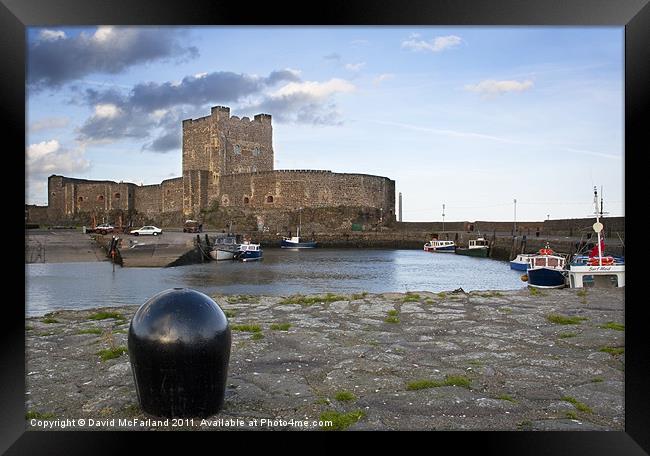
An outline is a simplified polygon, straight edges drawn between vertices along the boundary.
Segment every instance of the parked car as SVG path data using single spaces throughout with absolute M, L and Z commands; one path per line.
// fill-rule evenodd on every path
M 197 233 L 202 232 L 202 227 L 203 227 L 202 223 L 199 222 L 194 220 L 186 220 L 183 226 L 183 232 L 193 233 Z
M 163 234 L 163 230 L 154 226 L 144 226 L 140 228 L 135 230 L 130 231 L 130 234 L 137 236 L 140 235 L 151 235 L 155 236 Z
M 115 228 L 113 225 L 106 223 L 98 225 L 97 225 L 94 231 L 103 235 L 114 232 Z

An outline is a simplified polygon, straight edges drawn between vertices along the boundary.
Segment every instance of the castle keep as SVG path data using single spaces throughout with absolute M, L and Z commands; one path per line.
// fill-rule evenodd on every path
M 351 224 L 362 222 L 392 221 L 395 217 L 395 182 L 389 178 L 364 174 L 336 173 L 318 170 L 274 170 L 271 115 L 258 113 L 254 118 L 231 116 L 229 107 L 212 107 L 210 116 L 183 121 L 182 166 L 182 177 L 167 180 L 155 185 L 139 185 L 121 182 L 85 180 L 53 175 L 48 178 L 48 209 L 41 208 L 49 223 L 81 222 L 86 224 L 93 217 L 113 222 L 117 215 L 135 223 L 156 223 L 167 226 L 180 224 L 186 218 L 224 220 L 233 219 L 260 228 L 284 229 L 295 222 L 293 215 L 302 207 L 307 216 L 305 222 L 326 218 L 320 229 L 350 228 Z M 38 211 L 32 206 L 35 216 Z

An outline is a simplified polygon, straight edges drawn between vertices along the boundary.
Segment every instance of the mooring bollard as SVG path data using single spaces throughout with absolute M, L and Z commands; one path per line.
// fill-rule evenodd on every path
M 223 406 L 231 344 L 231 333 L 226 315 L 212 298 L 195 290 L 184 288 L 174 288 L 157 294 L 144 303 L 136 312 L 131 321 L 128 336 L 128 350 L 139 403 L 144 412 L 154 416 L 175 417 L 205 417 L 219 412 Z

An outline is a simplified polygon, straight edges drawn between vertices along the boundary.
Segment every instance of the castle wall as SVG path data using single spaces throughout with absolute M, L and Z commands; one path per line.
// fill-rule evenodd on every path
M 219 195 L 211 195 L 211 199 L 217 198 L 220 206 L 230 206 L 257 209 L 297 209 L 301 207 L 328 207 L 343 206 L 381 208 L 387 220 L 395 215 L 394 181 L 384 177 L 361 174 L 346 174 L 327 171 L 280 170 L 265 172 L 228 175 L 221 178 L 221 187 Z
M 147 218 L 151 219 L 160 214 L 162 208 L 161 187 L 160 183 L 155 185 L 151 185 L 135 186 L 135 202 L 134 209 L 141 215 Z
M 170 212 L 181 211 L 183 207 L 183 181 L 182 176 L 178 178 L 170 179 L 166 180 L 161 183 L 161 207 L 163 212 Z

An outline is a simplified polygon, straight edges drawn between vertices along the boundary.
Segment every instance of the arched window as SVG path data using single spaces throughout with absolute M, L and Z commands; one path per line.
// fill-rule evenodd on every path
M 121 194 L 118 192 L 119 193 L 115 193 L 114 196 L 115 199 L 119 199 L 121 198 Z
M 243 199 L 243 203 L 245 204 L 249 204 L 250 201 L 248 197 L 244 197 Z
M 273 203 L 273 196 L 269 196 L 271 195 L 267 196 L 266 201 L 268 203 Z
M 83 202 L 83 197 L 81 196 L 78 197 L 78 202 Z
M 240 155 L 241 153 L 241 149 L 239 145 L 234 145 L 234 152 L 236 155 Z
M 260 146 L 256 146 L 253 150 L 253 156 L 259 156 L 261 152 L 261 151 L 259 147 Z
M 101 202 L 104 201 L 104 196 L 102 195 L 98 195 L 97 197 L 97 201 Z

